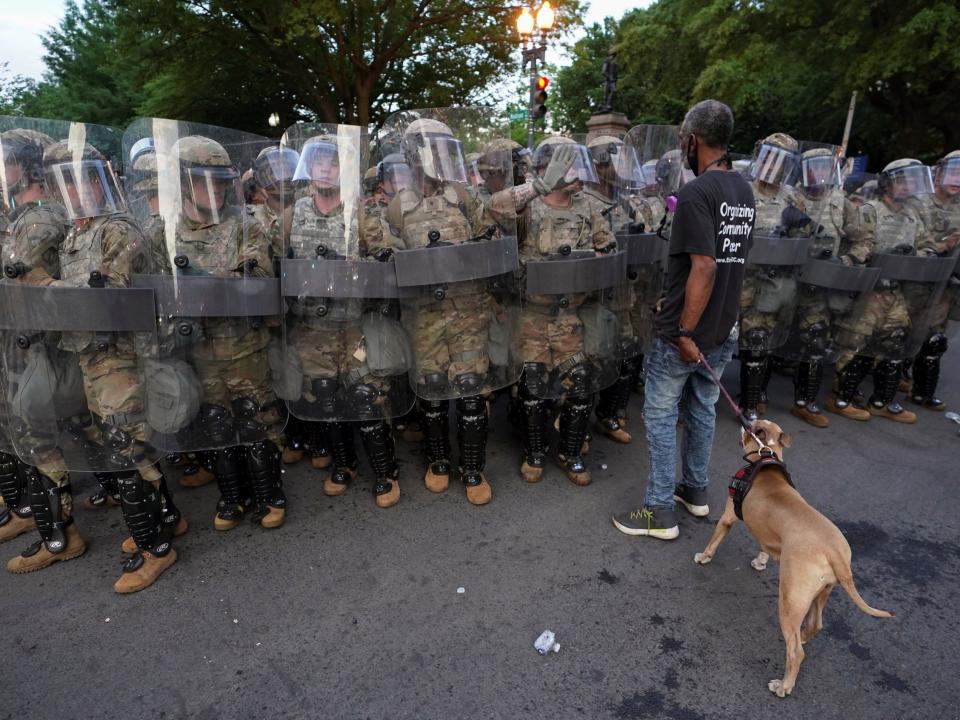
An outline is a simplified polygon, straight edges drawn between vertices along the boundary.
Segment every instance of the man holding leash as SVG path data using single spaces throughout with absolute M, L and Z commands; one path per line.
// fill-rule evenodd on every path
M 755 210 L 751 188 L 740 174 L 733 171 L 727 147 L 733 132 L 733 115 L 729 107 L 715 100 L 705 100 L 690 108 L 680 129 L 680 153 L 697 178 L 679 190 L 672 228 L 666 290 L 655 320 L 656 337 L 648 359 L 644 414 L 650 458 L 650 475 L 642 507 L 617 514 L 612 520 L 616 528 L 627 534 L 670 540 L 679 536 L 674 505 L 678 501 L 692 514 L 701 518 L 710 512 L 706 500 L 707 474 L 715 428 L 715 406 L 720 390 L 701 361 L 701 352 L 719 377 L 737 345 L 736 324 L 747 255 L 752 239 Z M 680 397 L 685 397 L 681 484 L 676 484 L 677 425 Z

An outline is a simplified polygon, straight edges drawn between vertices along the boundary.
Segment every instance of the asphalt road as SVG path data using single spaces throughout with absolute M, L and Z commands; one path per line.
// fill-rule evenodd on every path
M 267 532 L 246 524 L 224 535 L 212 530 L 215 486 L 176 493 L 192 528 L 177 544 L 181 559 L 155 586 L 134 596 L 117 597 L 110 588 L 120 569 L 120 511 L 77 511 L 77 521 L 91 544 L 86 556 L 25 577 L 0 573 L 0 718 L 535 718 L 770 718 L 783 711 L 790 718 L 957 718 L 960 699 L 956 594 L 960 569 L 957 426 L 927 411 L 915 427 L 875 420 L 864 426 L 833 416 L 830 430 L 812 429 L 789 416 L 790 381 L 774 376 L 771 415 L 797 438 L 786 458 L 801 493 L 843 529 L 852 545 L 856 583 L 869 604 L 897 612 L 891 621 L 861 614 L 839 588 L 827 603 L 824 632 L 808 644 L 797 687 L 789 699 L 776 699 L 765 686 L 783 673 L 784 647 L 777 621 L 777 566 L 759 574 L 748 566 L 756 548 L 742 524 L 735 528 L 710 566 L 694 565 L 693 554 L 704 547 L 723 503 L 727 479 L 741 464 L 735 420 L 722 406 L 713 458 L 710 522 L 681 517 L 681 537 L 670 543 L 621 535 L 609 523 L 613 512 L 639 503 L 647 466 L 645 441 L 624 447 L 597 439 L 591 456 L 596 481 L 588 488 L 575 488 L 554 466 L 537 486 L 519 480 L 516 435 L 497 406 L 487 464 L 495 499 L 485 508 L 470 507 L 457 484 L 441 497 L 429 493 L 419 480 L 421 458 L 414 448 L 402 447 L 403 497 L 398 507 L 382 512 L 373 505 L 368 471 L 343 498 L 324 498 L 319 473 L 297 465 L 286 476 L 291 509 L 284 528 Z M 960 339 L 955 331 L 942 386 L 951 406 L 960 409 Z M 555 630 L 561 651 L 541 658 L 533 648 L 534 639 L 546 628 Z M 6 559 L 29 542 L 20 537 L 1 549 Z M 731 391 L 737 388 L 735 362 L 725 374 Z M 82 477 L 75 482 L 78 498 L 90 484 Z

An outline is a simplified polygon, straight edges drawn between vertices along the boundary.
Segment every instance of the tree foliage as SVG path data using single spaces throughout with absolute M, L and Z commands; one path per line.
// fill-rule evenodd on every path
M 913 156 L 929 161 L 960 145 L 960 46 L 955 40 L 960 32 L 960 5 L 940 0 L 863 0 L 847 3 L 818 0 L 661 0 L 647 8 L 626 14 L 619 23 L 593 27 L 574 49 L 574 62 L 560 74 L 557 117 L 572 125 L 590 112 L 590 94 L 572 90 L 589 81 L 598 88 L 603 55 L 595 47 L 598 37 L 612 34 L 620 67 L 617 106 L 635 122 L 680 122 L 690 103 L 711 96 L 732 106 L 736 117 L 735 149 L 748 153 L 758 138 L 775 131 L 785 131 L 801 139 L 840 142 L 851 92 L 858 91 L 858 103 L 849 152 L 870 154 L 878 166 L 896 157 Z

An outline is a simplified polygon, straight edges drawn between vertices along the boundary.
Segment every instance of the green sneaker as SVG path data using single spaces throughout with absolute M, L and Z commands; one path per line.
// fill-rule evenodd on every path
M 652 508 L 644 507 L 638 510 L 628 511 L 614 516 L 613 523 L 616 528 L 625 534 L 637 536 L 648 536 L 663 540 L 671 540 L 677 538 L 679 534 L 674 508 Z

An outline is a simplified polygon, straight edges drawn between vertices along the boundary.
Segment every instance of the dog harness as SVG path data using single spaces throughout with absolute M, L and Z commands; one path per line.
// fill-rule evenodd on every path
M 756 476 L 761 470 L 773 467 L 779 469 L 790 486 L 795 487 L 790 475 L 784 463 L 775 457 L 767 456 L 762 457 L 740 469 L 733 477 L 729 486 L 729 495 L 733 499 L 735 514 L 743 522 L 742 503 L 752 487 L 753 482 Z

